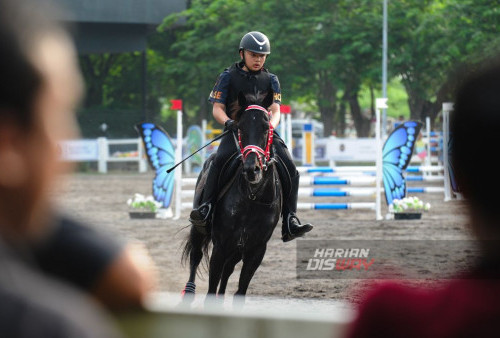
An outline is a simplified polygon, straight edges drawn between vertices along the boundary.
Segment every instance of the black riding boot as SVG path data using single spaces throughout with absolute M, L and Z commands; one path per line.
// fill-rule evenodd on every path
M 299 181 L 300 175 L 298 174 L 291 178 L 291 185 L 290 194 L 287 200 L 284 201 L 283 209 L 282 238 L 283 242 L 287 242 L 292 240 L 298 237 L 302 237 L 306 233 L 312 230 L 313 226 L 309 223 L 301 225 L 300 221 L 296 215 L 299 185 Z
M 202 232 L 206 231 L 206 228 L 212 215 L 213 203 L 217 191 L 218 179 L 219 174 L 215 167 L 211 165 L 209 170 L 205 184 L 203 188 L 203 195 L 198 208 L 192 210 L 190 214 L 190 222 L 197 228 Z

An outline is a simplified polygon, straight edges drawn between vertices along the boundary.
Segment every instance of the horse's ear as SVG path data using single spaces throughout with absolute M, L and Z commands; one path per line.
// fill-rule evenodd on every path
M 268 92 L 262 103 L 262 106 L 266 108 L 266 109 L 270 107 L 273 103 L 274 92 L 271 90 L 272 91 L 268 91 Z
M 239 105 L 242 109 L 247 107 L 248 106 L 246 98 L 244 94 L 240 91 L 238 94 L 238 101 Z

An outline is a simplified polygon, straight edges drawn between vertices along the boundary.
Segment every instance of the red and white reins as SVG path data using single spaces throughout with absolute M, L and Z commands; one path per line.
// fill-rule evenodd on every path
M 244 147 L 242 145 L 241 136 L 241 132 L 242 131 L 238 130 L 238 141 L 241 153 L 244 161 L 250 153 L 256 153 L 259 161 L 260 166 L 262 170 L 267 170 L 267 167 L 270 160 L 270 153 L 271 147 L 273 140 L 274 129 L 271 123 L 271 114 L 268 110 L 261 106 L 257 105 L 249 105 L 244 111 L 253 110 L 260 110 L 268 114 L 269 118 L 269 128 L 266 147 L 265 150 L 258 146 L 254 145 L 248 145 Z

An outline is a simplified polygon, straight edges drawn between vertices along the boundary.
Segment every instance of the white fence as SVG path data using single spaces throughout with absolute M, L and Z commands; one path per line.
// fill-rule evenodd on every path
M 153 338 L 160 337 L 164 338 L 193 337 L 218 338 L 230 338 L 234 337 L 245 338 L 299 338 L 306 337 L 329 338 L 337 338 L 344 337 L 348 326 L 354 316 L 353 309 L 337 301 L 326 302 L 320 299 L 284 299 L 261 297 L 247 297 L 244 306 L 239 300 L 232 306 L 228 305 L 229 298 L 225 303 L 216 298 L 203 303 L 195 302 L 192 307 L 180 306 L 175 297 L 164 293 L 157 293 L 146 305 L 148 311 L 139 313 L 120 315 L 117 321 L 129 338 Z
M 108 169 L 108 162 L 138 162 L 138 172 L 147 172 L 147 161 L 144 155 L 144 150 L 141 138 L 112 140 L 105 138 L 100 138 L 96 139 L 70 140 L 60 142 L 61 159 L 65 161 L 81 162 L 83 161 L 98 162 L 98 171 L 101 173 L 106 173 Z M 128 146 L 126 151 L 119 151 L 111 152 L 109 147 L 117 146 Z

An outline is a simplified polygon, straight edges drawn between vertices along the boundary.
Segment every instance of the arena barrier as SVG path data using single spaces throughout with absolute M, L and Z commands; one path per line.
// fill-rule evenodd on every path
M 140 138 L 126 139 L 108 139 L 104 137 L 94 139 L 70 140 L 62 141 L 59 145 L 62 161 L 81 162 L 97 162 L 98 172 L 103 173 L 107 173 L 108 167 L 108 162 L 138 162 L 138 171 L 142 173 L 147 171 L 147 161 L 144 155 L 144 149 Z M 123 148 L 123 150 L 116 150 L 119 148 Z M 114 150 L 110 149 L 118 148 Z
M 297 167 L 298 172 L 300 173 L 349 173 L 354 172 L 366 174 L 372 174 L 376 173 L 377 167 L 375 166 L 352 166 L 330 167 L 326 166 L 320 167 L 303 167 Z M 405 172 L 412 173 L 438 173 L 443 171 L 443 166 L 408 166 Z
M 168 293 L 156 293 L 153 301 L 148 301 L 146 305 L 147 311 L 129 314 L 125 313 L 117 315 L 117 324 L 126 334 L 130 338 L 154 338 L 158 337 L 167 338 L 190 337 L 221 338 L 299 338 L 306 337 L 329 338 L 339 338 L 345 336 L 347 327 L 352 320 L 354 313 L 352 309 L 343 303 L 336 301 L 326 302 L 320 299 L 283 299 L 267 297 L 247 297 L 244 305 L 238 300 L 230 305 L 225 305 L 234 297 L 228 296 L 226 301 L 212 300 L 203 303 L 197 302 L 192 307 L 180 306 L 178 301 L 171 302 L 172 297 L 164 295 Z
M 425 122 L 425 131 L 422 131 L 422 135 L 424 140 L 425 146 L 425 150 L 423 154 L 423 164 L 427 166 L 433 165 L 433 163 L 437 163 L 439 165 L 443 165 L 443 132 L 431 131 L 431 122 L 430 117 L 426 117 Z M 418 156 L 419 149 L 416 149 L 417 155 Z
M 383 190 L 381 186 L 382 176 L 382 143 L 379 122 L 376 126 L 377 159 L 376 166 L 353 166 L 331 167 L 298 167 L 297 170 L 302 174 L 300 186 L 321 185 L 353 185 L 362 186 L 375 184 L 375 188 L 367 186 L 364 190 L 342 189 L 316 189 L 308 188 L 299 190 L 299 197 L 336 197 L 359 196 L 374 197 L 375 202 L 337 203 L 305 203 L 299 200 L 298 209 L 334 210 L 361 209 L 375 210 L 377 220 L 382 220 L 381 203 Z M 188 178 L 182 178 L 182 170 L 177 170 L 175 179 L 176 183 L 175 196 L 175 218 L 180 218 L 181 210 L 192 208 L 192 199 L 195 190 L 182 188 L 189 186 L 195 187 L 196 179 Z M 423 176 L 418 176 L 413 180 L 426 181 L 442 181 L 443 166 L 433 165 L 426 166 L 410 166 L 406 169 L 406 173 L 423 173 Z M 443 193 L 445 188 L 437 187 L 408 187 L 408 193 Z M 177 121 L 177 141 L 179 145 L 182 141 L 182 112 L 179 111 Z M 386 107 L 386 101 L 377 99 L 377 121 L 380 121 L 380 110 Z M 352 177 L 333 177 L 311 176 L 326 173 L 336 173 L 350 175 Z M 176 162 L 181 161 L 181 153 L 176 153 Z M 191 202 L 183 202 L 181 198 L 190 198 Z
M 332 188 L 322 189 L 300 188 L 299 191 L 299 197 L 336 197 L 359 196 L 364 196 L 375 197 L 376 193 L 375 188 L 358 190 L 354 189 L 338 189 Z M 349 203 L 349 205 L 342 203 L 315 203 L 315 209 L 364 209 L 375 210 L 375 203 Z M 194 196 L 194 190 L 183 190 L 181 194 L 181 198 L 187 198 L 192 201 Z M 195 179 L 183 179 L 182 186 L 190 186 L 194 188 Z M 302 203 L 298 202 L 298 209 L 312 209 L 311 205 L 307 203 Z M 182 209 L 192 209 L 192 202 L 180 202 Z
M 298 210 L 307 210 L 311 209 L 318 210 L 341 210 L 360 209 L 375 210 L 376 204 L 373 202 L 339 203 L 309 203 L 301 202 L 299 198 L 310 197 L 367 197 L 376 198 L 377 190 L 373 186 L 376 182 L 376 177 L 372 175 L 369 171 L 367 175 L 341 176 L 337 177 L 327 176 L 301 176 L 300 182 Z M 196 183 L 196 178 L 182 178 L 181 191 L 180 197 L 192 200 L 194 196 L 194 187 Z M 410 194 L 431 193 L 444 193 L 444 187 L 408 187 L 406 191 Z M 412 176 L 408 175 L 407 178 L 410 181 L 435 182 L 443 182 L 443 176 Z M 322 188 L 310 187 L 319 185 L 336 186 L 340 185 L 355 186 L 355 187 L 338 188 L 334 187 Z M 192 202 L 181 202 L 180 204 L 182 209 L 192 209 Z M 422 172 L 423 168 L 414 167 L 413 172 Z M 432 167 L 429 171 L 437 171 L 440 169 Z M 365 172 L 361 170 L 358 174 Z M 334 170 L 338 168 L 328 168 Z M 344 168 L 339 167 L 340 171 Z M 383 187 L 380 191 L 383 192 Z
M 450 120 L 450 116 L 454 109 L 454 104 L 450 102 L 446 102 L 442 104 L 443 122 L 443 144 L 446 151 L 443 151 L 444 174 L 445 178 L 444 182 L 445 190 L 445 201 L 458 200 L 464 199 L 460 191 L 460 187 L 456 186 L 455 188 L 453 187 L 455 180 L 454 173 L 451 166 L 449 157 L 450 153 L 451 142 L 451 136 L 449 128 Z
M 298 197 L 346 197 L 350 196 L 359 197 L 371 197 L 375 196 L 376 192 L 376 188 L 361 187 L 363 188 L 300 188 L 298 192 Z M 444 187 L 408 187 L 407 192 L 411 194 L 420 193 L 444 193 Z M 194 190 L 183 190 L 181 196 L 184 198 L 194 198 Z M 328 185 L 334 185 L 338 183 L 331 183 Z M 374 179 L 372 183 L 375 183 Z

